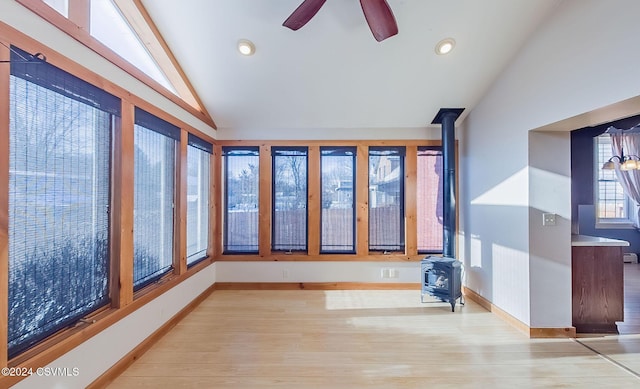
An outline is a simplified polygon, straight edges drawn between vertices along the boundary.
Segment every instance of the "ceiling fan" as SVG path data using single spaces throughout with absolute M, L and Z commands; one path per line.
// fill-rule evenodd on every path
M 377 41 L 380 42 L 398 33 L 398 29 L 394 15 L 386 0 L 360 0 L 362 9 L 370 29 Z M 324 4 L 326 0 L 304 0 L 285 21 L 282 25 L 293 30 L 297 30 L 309 22 Z

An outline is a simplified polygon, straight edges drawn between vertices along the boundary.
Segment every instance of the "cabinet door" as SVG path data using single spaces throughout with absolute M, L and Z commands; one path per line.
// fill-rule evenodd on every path
M 578 332 L 617 332 L 615 321 L 623 321 L 624 300 L 623 267 L 622 248 L 606 246 L 573 246 L 572 251 L 572 321 Z

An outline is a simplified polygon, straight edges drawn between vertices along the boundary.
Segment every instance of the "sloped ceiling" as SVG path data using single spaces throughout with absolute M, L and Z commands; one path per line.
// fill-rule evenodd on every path
M 302 0 L 141 0 L 219 128 L 292 129 L 347 128 L 419 128 L 428 126 L 440 107 L 467 107 L 462 119 L 469 113 L 536 28 L 562 0 L 388 0 L 399 26 L 399 35 L 377 43 L 368 28 L 358 0 L 329 0 L 312 20 L 299 31 L 291 31 L 281 25 Z M 458 42 L 453 52 L 445 56 L 436 55 L 434 49 L 437 42 L 446 37 L 453 37 Z M 240 55 L 236 48 L 238 39 L 248 39 L 255 43 L 256 53 L 248 58 Z

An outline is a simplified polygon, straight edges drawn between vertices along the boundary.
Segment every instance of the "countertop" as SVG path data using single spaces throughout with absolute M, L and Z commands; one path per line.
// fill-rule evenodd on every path
M 629 242 L 622 240 L 600 237 L 591 236 L 583 235 L 572 235 L 572 240 L 571 242 L 572 246 L 630 246 Z

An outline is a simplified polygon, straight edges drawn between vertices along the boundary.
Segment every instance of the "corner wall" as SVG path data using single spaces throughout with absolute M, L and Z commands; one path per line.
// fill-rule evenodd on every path
M 467 286 L 529 327 L 566 327 L 571 325 L 570 260 L 571 207 L 570 202 L 570 143 L 568 134 L 528 134 L 532 130 L 543 127 L 547 130 L 569 131 L 579 127 L 553 126 L 554 123 L 582 114 L 582 120 L 595 125 L 602 117 L 585 113 L 640 95 L 640 51 L 632 49 L 640 45 L 640 38 L 635 27 L 635 17 L 640 11 L 640 3 L 633 0 L 618 0 L 607 2 L 592 0 L 566 0 L 560 4 L 534 34 L 467 119 L 461 145 L 461 204 L 463 259 L 467 269 Z M 554 227 L 542 227 L 541 211 L 558 214 L 558 224 Z M 612 111 L 604 120 L 614 120 L 616 113 Z M 544 164 L 545 158 L 553 159 L 553 165 Z M 544 150 L 554 151 L 543 157 Z

